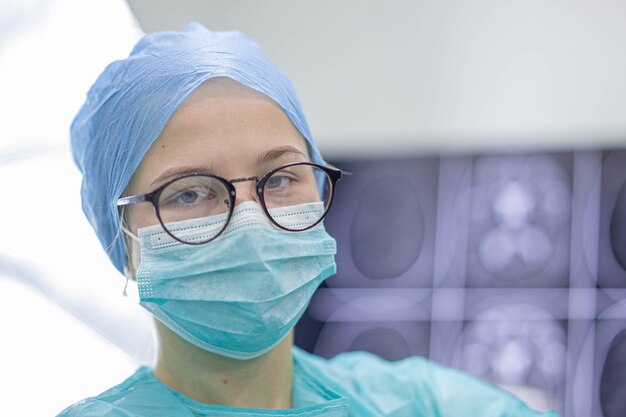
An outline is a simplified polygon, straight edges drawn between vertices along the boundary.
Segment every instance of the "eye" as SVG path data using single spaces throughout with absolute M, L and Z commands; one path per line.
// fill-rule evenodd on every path
M 197 191 L 191 190 L 187 190 L 178 196 L 177 200 L 184 204 L 192 204 L 200 200 L 210 198 L 210 195 L 205 193 L 201 193 Z
M 181 207 L 202 204 L 204 204 L 216 198 L 216 194 L 212 189 L 204 187 L 197 186 L 178 190 L 174 192 L 162 195 L 161 202 L 161 206 L 179 206 Z
M 158 212 L 162 222 L 166 223 L 180 221 L 191 220 L 224 213 L 228 211 L 229 191 L 225 184 L 220 180 L 208 175 L 192 175 L 175 180 L 169 184 L 161 191 L 157 205 Z
M 277 189 L 281 187 L 285 187 L 288 186 L 291 181 L 291 179 L 286 176 L 282 175 L 274 175 L 268 179 L 265 185 L 266 188 L 273 190 Z
M 193 204 L 208 200 L 215 198 L 215 193 L 211 189 L 197 188 L 195 189 L 188 189 L 180 192 L 175 198 L 175 202 L 182 204 Z

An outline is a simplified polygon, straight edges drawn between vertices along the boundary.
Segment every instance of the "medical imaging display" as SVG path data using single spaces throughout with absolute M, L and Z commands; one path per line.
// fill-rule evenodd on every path
M 326 281 L 330 288 L 364 287 L 369 288 L 408 288 L 432 286 L 437 195 L 437 183 L 438 161 L 434 159 L 423 159 L 420 164 L 413 160 L 402 160 L 352 163 L 343 163 L 341 168 L 351 174 L 340 191 L 336 193 L 333 205 L 334 216 L 326 218 L 325 223 L 328 230 L 333 232 L 338 244 L 337 266 L 342 272 Z
M 606 356 L 606 361 L 604 362 L 600 380 L 600 402 L 603 413 L 606 417 L 617 417 L 623 414 L 626 409 L 626 397 L 623 390 L 626 385 L 626 329 L 620 331 L 611 344 Z
M 598 284 L 604 287 L 619 287 L 626 288 L 626 236 L 624 232 L 626 225 L 626 168 L 626 151 L 608 153 L 603 161 L 602 182 L 602 199 L 600 209 L 600 242 Z
M 565 417 L 593 416 L 606 417 L 626 416 L 626 150 L 587 150 L 566 152 L 537 152 L 496 154 L 432 155 L 375 160 L 357 159 L 330 161 L 348 173 L 337 186 L 336 200 L 324 225 L 338 241 L 337 275 L 327 280 L 317 291 L 296 330 L 297 345 L 328 358 L 345 351 L 362 350 L 372 352 L 392 361 L 412 355 L 421 355 L 468 372 L 502 386 L 529 389 L 541 394 L 547 407 L 553 407 Z
M 490 286 L 501 287 L 567 287 L 571 196 L 571 176 L 569 172 L 570 158 L 562 156 L 528 155 L 529 156 L 491 157 L 477 158 L 474 164 L 470 214 L 470 245 L 468 249 L 467 286 L 478 287 Z

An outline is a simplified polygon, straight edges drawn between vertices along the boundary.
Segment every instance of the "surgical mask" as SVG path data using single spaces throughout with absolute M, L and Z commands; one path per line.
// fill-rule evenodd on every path
M 140 304 L 182 338 L 204 350 L 235 359 L 250 359 L 261 355 L 276 346 L 295 325 L 304 312 L 314 292 L 322 281 L 336 272 L 335 260 L 336 242 L 325 230 L 321 223 L 313 228 L 302 232 L 287 232 L 272 226 L 259 205 L 253 202 L 243 202 L 236 207 L 226 230 L 214 241 L 198 246 L 183 244 L 173 239 L 158 225 L 138 229 L 138 239 L 141 250 L 141 259 L 137 273 Z M 213 216 L 189 222 L 189 228 L 207 235 L 215 233 L 221 222 L 226 221 L 225 216 Z M 297 221 L 303 211 L 299 205 L 271 210 Z

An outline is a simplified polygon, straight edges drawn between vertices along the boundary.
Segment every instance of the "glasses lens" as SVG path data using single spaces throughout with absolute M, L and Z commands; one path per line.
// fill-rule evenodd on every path
M 216 178 L 204 175 L 195 175 L 181 178 L 169 184 L 159 195 L 158 206 L 159 214 L 166 230 L 178 240 L 189 243 L 202 243 L 210 240 L 219 234 L 226 226 L 229 210 L 229 190 L 223 182 Z
M 307 229 L 320 222 L 328 210 L 332 193 L 332 184 L 329 177 L 322 169 L 306 164 L 299 164 L 283 168 L 270 176 L 265 183 L 263 193 L 264 200 L 270 216 L 275 222 L 285 229 L 295 231 Z

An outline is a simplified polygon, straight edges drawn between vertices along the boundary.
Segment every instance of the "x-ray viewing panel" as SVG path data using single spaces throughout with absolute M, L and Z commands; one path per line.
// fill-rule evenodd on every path
M 626 151 L 605 152 L 602 170 L 599 256 L 598 273 L 598 283 L 601 287 L 610 288 L 626 288 Z
M 467 273 L 468 287 L 568 287 L 569 253 L 571 220 L 572 159 L 571 154 L 532 154 L 527 155 L 487 156 L 477 158 L 474 162 L 470 215 L 470 232 L 468 248 Z
M 431 290 L 417 289 L 352 289 L 320 288 L 314 296 L 308 309 L 304 320 L 299 324 L 299 328 L 318 333 L 314 341 L 301 339 L 314 352 L 326 357 L 331 357 L 343 351 L 363 350 L 378 354 L 385 358 L 393 360 L 416 354 L 427 355 L 429 343 L 429 325 L 431 298 Z
M 366 350 L 394 360 L 416 353 L 512 388 L 520 386 L 538 390 L 543 405 L 555 407 L 564 417 L 612 417 L 624 408 L 623 362 L 626 354 L 626 258 L 626 230 L 626 150 L 587 150 L 572 152 L 476 155 L 460 154 L 433 158 L 420 156 L 376 161 L 353 161 L 333 163 L 352 173 L 338 185 L 336 202 L 325 224 L 338 243 L 338 274 L 320 286 L 296 331 L 296 343 L 308 350 L 329 357 L 347 350 Z
M 601 417 L 611 417 L 622 416 L 626 406 L 626 330 L 626 289 L 612 289 L 597 291 L 597 319 L 585 321 L 574 321 L 572 327 L 574 331 L 579 329 L 576 343 L 570 342 L 569 355 L 572 367 L 570 387 L 566 397 L 570 401 L 568 417 L 585 417 L 591 415 Z
M 592 401 L 592 415 L 603 417 L 622 417 L 626 408 L 626 298 L 615 300 L 615 303 L 603 311 L 596 322 L 595 329 L 587 336 L 594 341 L 593 345 L 593 375 L 584 375 L 581 371 L 577 377 L 591 377 L 593 390 Z M 579 365 L 584 368 L 584 362 Z
M 324 324 L 321 330 L 313 352 L 327 358 L 346 351 L 366 351 L 374 353 L 388 360 L 396 360 L 414 355 L 427 356 L 429 348 L 430 322 L 425 321 L 378 322 L 359 322 L 355 323 L 343 322 L 329 322 Z
M 465 315 L 462 332 L 454 342 L 453 357 L 446 362 L 492 382 L 512 386 L 524 386 L 537 389 L 545 393 L 551 406 L 559 409 L 563 408 L 562 399 L 564 395 L 567 337 L 567 291 L 562 289 L 526 291 L 516 290 L 474 290 L 467 290 L 465 304 Z
M 347 176 L 339 183 L 333 208 L 325 222 L 326 227 L 338 242 L 338 274 L 327 281 L 328 287 L 393 287 L 400 288 L 432 286 L 438 168 L 438 160 L 434 158 L 367 162 L 354 164 L 337 162 L 338 166 L 352 174 Z
M 311 301 L 308 310 L 309 316 L 320 322 L 403 321 L 429 320 L 431 308 L 431 291 L 422 289 L 398 289 L 394 288 L 384 289 L 376 289 L 366 288 L 356 289 L 324 288 L 318 290 Z
M 600 375 L 599 394 L 600 406 L 605 417 L 618 417 L 623 416 L 626 406 L 626 395 L 624 395 L 624 390 L 626 386 L 626 326 L 622 323 L 619 330 L 611 341 L 607 351 Z
M 441 158 L 440 163 L 437 202 L 437 213 L 435 259 L 433 281 L 433 287 L 450 287 L 454 288 L 465 287 L 466 281 L 466 264 L 469 227 L 469 214 L 471 190 L 472 164 L 473 158 L 469 156 L 459 155 L 452 157 Z

